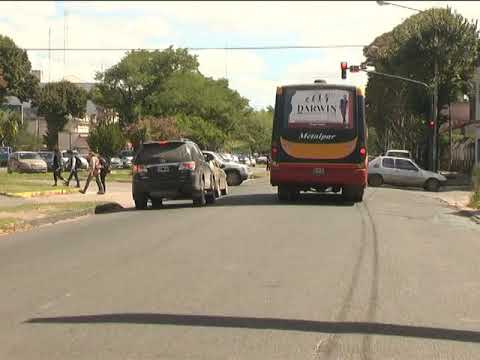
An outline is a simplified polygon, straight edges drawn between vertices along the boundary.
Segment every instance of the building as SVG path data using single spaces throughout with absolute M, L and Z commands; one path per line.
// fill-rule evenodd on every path
M 95 124 L 109 115 L 111 121 L 118 122 L 118 115 L 109 113 L 102 107 L 97 105 L 90 100 L 87 100 L 84 118 L 71 118 L 68 122 L 63 131 L 59 133 L 58 140 L 60 150 L 69 149 L 75 149 L 82 153 L 88 152 L 89 148 L 87 141 L 91 126 Z M 47 124 L 45 119 L 37 114 L 36 109 L 32 106 L 31 102 L 26 102 L 22 103 L 15 97 L 7 97 L 7 102 L 4 107 L 20 112 L 22 117 L 22 123 L 25 123 L 28 132 L 39 137 L 43 137 L 47 132 Z M 95 83 L 74 83 L 88 92 L 94 87 Z M 41 71 L 34 74 L 41 79 Z M 47 83 L 40 83 L 41 88 Z

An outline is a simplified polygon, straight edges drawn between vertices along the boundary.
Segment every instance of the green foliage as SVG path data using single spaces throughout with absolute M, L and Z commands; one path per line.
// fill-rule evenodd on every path
M 203 117 L 180 114 L 177 117 L 177 124 L 179 129 L 183 136 L 197 143 L 203 150 L 217 150 L 225 143 L 225 133 L 213 123 L 202 118 Z
M 53 149 L 58 143 L 58 133 L 63 130 L 70 117 L 83 117 L 86 107 L 87 93 L 82 89 L 67 81 L 62 81 L 47 84 L 42 88 L 35 102 L 38 109 L 38 114 L 45 117 L 47 124 L 47 134 L 45 138 L 46 143 L 49 149 Z
M 112 123 L 108 124 L 103 124 L 96 127 L 90 130 L 89 136 L 87 141 L 89 146 L 93 151 L 102 155 L 108 158 L 112 157 L 119 153 L 120 150 L 124 148 L 126 141 L 125 137 L 121 128 L 118 123 Z
M 264 110 L 251 112 L 249 116 L 246 117 L 244 122 L 240 126 L 237 138 L 245 142 L 248 146 L 249 152 L 268 152 L 270 148 L 271 144 L 273 117 L 273 108 L 270 107 Z
M 16 140 L 21 127 L 21 120 L 20 116 L 17 112 L 5 111 L 0 110 L 0 145 L 7 146 L 15 146 Z
M 27 52 L 17 47 L 13 40 L 8 37 L 0 35 L 0 104 L 4 102 L 4 98 L 8 95 L 17 97 L 21 102 L 34 98 L 38 88 L 38 80 L 35 76 L 31 74 L 31 64 L 27 56 Z
M 167 50 L 150 52 L 145 50 L 130 52 L 117 64 L 103 72 L 98 72 L 95 79 L 101 82 L 92 90 L 92 98 L 94 102 L 107 108 L 114 108 L 119 114 L 122 127 L 126 128 L 144 115 L 153 115 L 150 102 L 152 94 L 161 92 L 166 82 L 173 74 L 177 73 L 197 71 L 198 63 L 196 56 L 189 55 L 187 49 L 174 49 L 170 46 Z

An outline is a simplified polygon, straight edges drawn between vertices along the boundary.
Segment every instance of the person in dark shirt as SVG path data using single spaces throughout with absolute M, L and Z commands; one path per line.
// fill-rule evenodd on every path
M 101 166 L 100 173 L 100 179 L 103 186 L 104 192 L 106 192 L 106 177 L 109 172 L 110 174 L 110 163 L 108 159 L 104 156 L 100 156 L 99 158 L 102 168 Z
M 58 179 L 65 181 L 65 180 L 62 176 L 63 164 L 63 160 L 61 152 L 60 153 L 59 149 L 57 145 L 54 150 L 53 167 L 53 172 L 54 182 L 53 186 L 57 186 Z

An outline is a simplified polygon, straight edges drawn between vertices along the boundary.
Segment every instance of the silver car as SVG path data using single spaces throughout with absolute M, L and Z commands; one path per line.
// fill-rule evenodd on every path
M 370 162 L 368 168 L 368 184 L 371 186 L 380 186 L 383 184 L 398 185 L 403 186 L 422 187 L 429 191 L 438 191 L 441 186 L 444 185 L 447 179 L 443 175 L 422 169 L 412 160 L 398 157 L 380 156 Z

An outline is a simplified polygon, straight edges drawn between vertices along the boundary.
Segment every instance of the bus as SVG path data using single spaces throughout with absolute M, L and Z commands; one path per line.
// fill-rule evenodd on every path
M 277 186 L 278 198 L 282 201 L 294 201 L 298 199 L 300 192 L 314 191 L 323 192 L 330 190 L 336 193 L 340 192 L 345 199 L 352 202 L 361 202 L 367 182 L 367 129 L 365 117 L 365 103 L 362 89 L 356 86 L 334 85 L 316 81 L 311 84 L 291 85 L 277 87 L 272 133 L 270 182 L 272 186 Z

